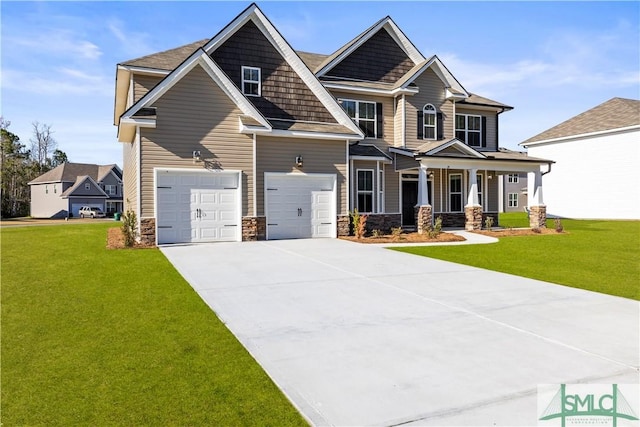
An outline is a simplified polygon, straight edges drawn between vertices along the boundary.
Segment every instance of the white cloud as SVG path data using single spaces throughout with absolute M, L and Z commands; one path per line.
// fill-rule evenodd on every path
M 98 46 L 91 42 L 80 37 L 69 30 L 63 29 L 51 29 L 49 30 L 44 30 L 35 35 L 22 35 L 21 37 L 11 36 L 7 37 L 3 43 L 3 47 L 10 46 L 21 49 L 27 48 L 27 52 L 36 55 L 44 55 L 49 56 L 54 55 L 69 58 L 75 60 L 79 58 L 91 60 L 96 60 L 103 54 Z
M 40 96 L 49 95 L 47 96 L 58 95 L 67 96 L 71 95 L 102 96 L 113 96 L 113 82 L 100 75 L 93 75 L 77 70 L 63 68 L 61 69 L 53 69 L 46 73 L 19 71 L 11 69 L 3 69 L 2 76 L 2 90 L 13 90 L 25 93 L 30 93 Z
M 149 43 L 150 38 L 149 34 L 140 32 L 128 31 L 126 30 L 122 21 L 118 19 L 110 19 L 107 24 L 107 27 L 111 33 L 120 44 L 119 51 L 123 52 L 127 55 L 133 56 L 140 56 L 155 52 L 155 50 Z

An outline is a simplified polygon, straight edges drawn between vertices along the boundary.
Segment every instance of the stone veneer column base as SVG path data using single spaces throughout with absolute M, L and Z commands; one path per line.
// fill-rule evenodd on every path
M 465 206 L 465 229 L 468 231 L 479 230 L 482 228 L 482 224 L 483 214 L 481 206 Z
M 140 241 L 141 243 L 147 245 L 156 245 L 155 224 L 155 218 L 142 218 L 140 221 L 140 231 L 139 229 Z
M 242 241 L 255 241 L 266 240 L 266 217 L 242 217 Z
M 546 206 L 542 205 L 540 206 L 530 206 L 529 211 L 530 209 L 529 217 L 530 225 L 531 229 L 546 228 Z
M 350 231 L 350 223 L 351 223 L 349 215 L 340 215 L 338 216 L 337 217 L 337 235 L 338 237 L 343 236 L 348 236 L 351 234 Z
M 432 205 L 423 205 L 421 206 L 415 206 L 415 219 L 416 227 L 418 234 L 423 234 L 431 227 L 433 223 Z

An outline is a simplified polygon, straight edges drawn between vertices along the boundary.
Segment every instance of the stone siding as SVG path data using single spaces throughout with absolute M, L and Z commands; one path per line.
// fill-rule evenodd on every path
M 140 220 L 140 227 L 139 234 L 141 243 L 149 245 L 156 245 L 155 224 L 155 218 L 144 218 Z
M 337 236 L 347 236 L 351 235 L 351 227 L 350 216 L 348 215 L 341 215 L 337 217 Z
M 530 227 L 533 229 L 546 228 L 546 206 L 531 206 L 529 215 Z
M 483 215 L 481 206 L 466 206 L 465 209 L 465 229 L 468 231 L 481 230 L 482 226 Z
M 266 240 L 266 217 L 242 217 L 242 241 L 255 241 Z
M 424 205 L 415 207 L 415 217 L 416 227 L 418 234 L 423 234 L 432 227 L 433 221 L 433 217 L 432 206 L 428 205 Z
M 386 234 L 390 233 L 392 228 L 401 227 L 401 214 L 366 214 L 367 218 L 366 228 L 367 232 L 371 232 L 374 230 L 379 230 Z

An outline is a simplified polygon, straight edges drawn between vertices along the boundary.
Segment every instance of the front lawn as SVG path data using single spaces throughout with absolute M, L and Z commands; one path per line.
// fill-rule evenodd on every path
M 157 249 L 109 250 L 105 249 L 107 229 L 114 223 L 6 228 L 1 230 L 2 316 L 1 346 L 2 358 L 1 398 L 2 424 L 7 425 L 125 425 L 129 426 L 192 425 L 306 425 L 304 420 L 248 353 Z
M 567 234 L 508 237 L 502 238 L 498 243 L 485 245 L 436 246 L 393 248 L 400 251 L 459 263 L 517 275 L 588 290 L 640 300 L 640 221 L 617 221 L 561 220 Z M 500 215 L 500 225 L 504 227 L 528 227 L 526 213 Z M 553 227 L 553 220 L 548 220 L 547 227 Z

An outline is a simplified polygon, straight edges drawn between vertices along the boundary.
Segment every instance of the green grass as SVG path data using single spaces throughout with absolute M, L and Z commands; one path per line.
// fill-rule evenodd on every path
M 6 228 L 1 231 L 2 315 L 1 347 L 2 357 L 2 424 L 7 425 L 148 425 L 152 426 L 181 425 L 307 425 L 304 420 L 254 360 L 157 249 L 135 250 L 105 250 L 107 228 L 114 224 L 95 224 Z
M 400 251 L 522 276 L 564 285 L 633 299 L 640 300 L 640 221 L 611 221 L 569 220 L 563 219 L 562 223 L 568 234 L 507 237 L 501 238 L 498 243 L 485 245 L 437 246 L 393 248 Z M 500 214 L 500 224 L 504 227 L 528 227 L 526 213 L 516 214 Z M 553 227 L 553 220 L 549 220 L 548 227 Z

